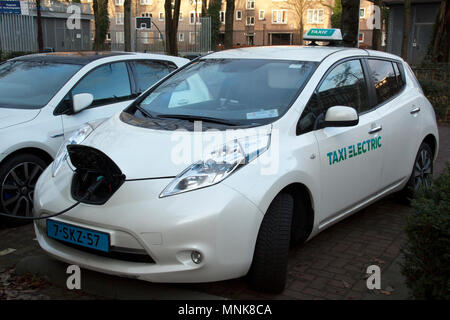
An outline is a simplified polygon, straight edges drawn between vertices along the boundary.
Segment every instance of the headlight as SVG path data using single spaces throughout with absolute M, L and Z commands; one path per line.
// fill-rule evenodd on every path
M 79 129 L 69 138 L 62 144 L 59 150 L 55 159 L 52 164 L 52 176 L 55 177 L 59 170 L 62 165 L 67 158 L 68 154 L 67 150 L 67 146 L 71 144 L 79 144 L 83 142 L 93 131 L 94 127 L 89 124 L 85 124 L 84 126 Z
M 160 194 L 160 198 L 185 192 L 213 185 L 218 183 L 226 178 L 239 168 L 255 159 L 261 154 L 268 149 L 270 142 L 270 134 L 262 136 L 248 137 L 241 139 L 236 139 L 214 150 L 205 153 L 202 160 L 191 165 L 179 174 Z

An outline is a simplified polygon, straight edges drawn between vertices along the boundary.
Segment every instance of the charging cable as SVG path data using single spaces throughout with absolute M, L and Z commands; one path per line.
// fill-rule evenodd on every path
M 71 210 L 77 206 L 83 201 L 92 195 L 102 183 L 104 178 L 103 176 L 99 176 L 94 184 L 89 187 L 86 193 L 81 199 L 71 206 L 57 213 L 51 215 L 38 217 L 33 217 L 15 216 L 10 214 L 0 213 L 0 216 L 4 216 L 10 218 L 24 220 L 39 220 L 46 219 L 61 215 Z

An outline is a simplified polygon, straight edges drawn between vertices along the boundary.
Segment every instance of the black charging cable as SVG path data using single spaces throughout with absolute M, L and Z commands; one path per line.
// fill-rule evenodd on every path
M 0 216 L 4 216 L 10 218 L 22 220 L 39 220 L 46 219 L 61 215 L 71 210 L 77 206 L 83 201 L 91 196 L 103 182 L 105 177 L 101 176 L 100 176 L 94 184 L 89 187 L 86 193 L 81 199 L 71 206 L 57 213 L 51 215 L 38 217 L 34 217 L 16 216 L 10 214 L 0 213 Z

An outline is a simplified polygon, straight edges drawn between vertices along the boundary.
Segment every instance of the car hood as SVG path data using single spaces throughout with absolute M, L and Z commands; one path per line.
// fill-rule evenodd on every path
M 0 108 L 0 129 L 6 128 L 12 126 L 27 122 L 33 120 L 39 113 L 41 109 L 20 109 L 4 108 Z
M 135 126 L 120 121 L 120 114 L 116 114 L 92 132 L 82 144 L 98 149 L 107 155 L 120 169 L 127 179 L 162 178 L 174 177 L 179 174 L 190 165 L 202 158 L 202 150 L 210 150 L 222 146 L 224 142 L 229 141 L 237 137 L 243 137 L 263 132 L 270 133 L 271 125 L 256 128 L 236 130 L 232 135 L 227 131 L 204 132 L 200 133 L 183 130 L 157 130 Z

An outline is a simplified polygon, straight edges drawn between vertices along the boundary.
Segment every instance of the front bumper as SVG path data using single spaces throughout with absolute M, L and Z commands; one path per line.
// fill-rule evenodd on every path
M 154 180 L 126 181 L 104 206 L 81 204 L 67 213 L 52 219 L 79 226 L 109 233 L 112 247 L 145 252 L 153 259 L 154 263 L 134 262 L 115 259 L 81 251 L 46 236 L 45 220 L 36 220 L 35 225 L 37 240 L 44 251 L 60 260 L 89 269 L 110 274 L 156 282 L 203 282 L 224 280 L 244 276 L 248 271 L 251 264 L 257 235 L 263 214 L 256 206 L 240 193 L 223 184 L 164 198 L 159 198 L 160 193 L 171 179 L 152 179 Z M 71 170 L 62 170 L 56 177 L 52 177 L 48 168 L 40 178 L 35 191 L 35 216 L 57 213 L 75 203 L 70 194 Z M 201 264 L 195 264 L 191 258 L 191 251 L 199 251 L 203 257 Z

